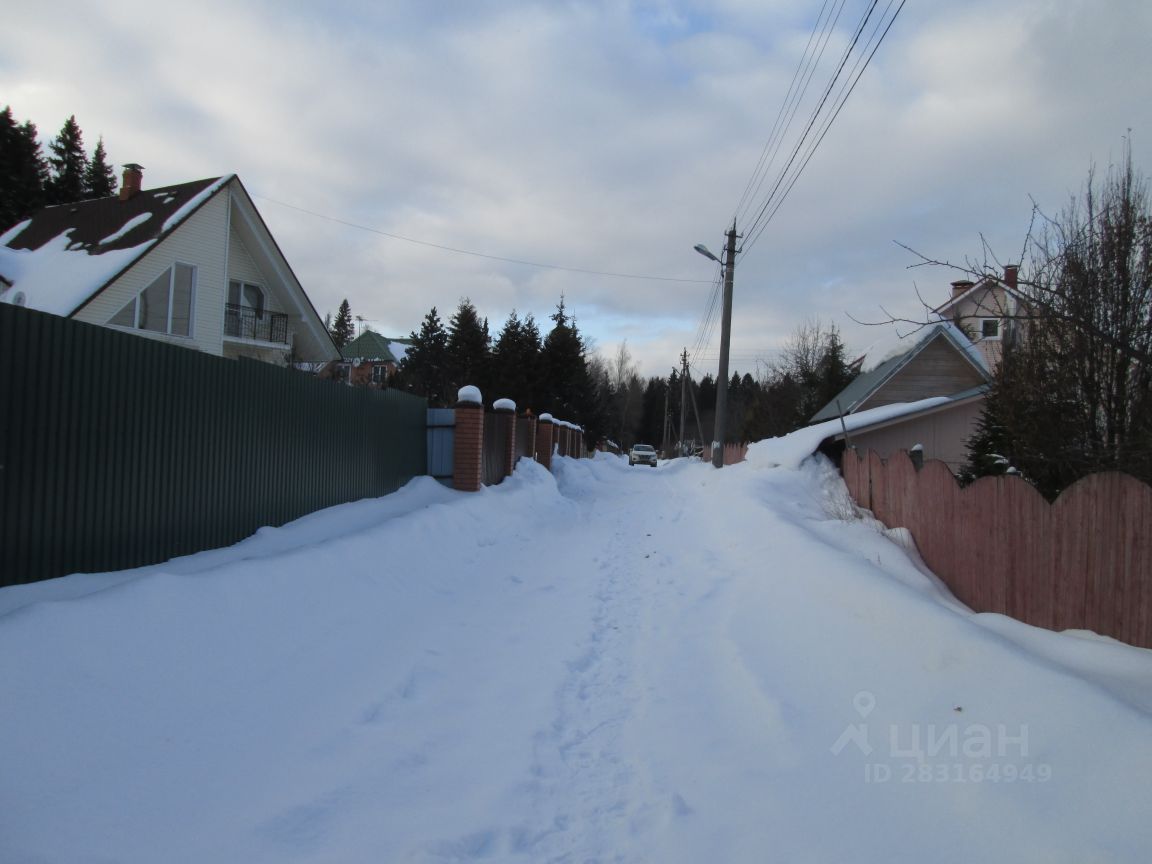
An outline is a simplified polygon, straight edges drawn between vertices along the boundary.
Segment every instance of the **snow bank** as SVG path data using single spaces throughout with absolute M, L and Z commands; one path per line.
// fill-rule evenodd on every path
M 224 549 L 127 574 L 75 577 L 0 592 L 20 597 L 0 619 L 0 860 L 11 861 L 617 861 L 1141 862 L 1152 845 L 1147 778 L 1152 744 L 1152 652 L 1076 635 L 1050 633 L 964 609 L 872 521 L 858 518 L 825 460 L 809 459 L 794 470 L 768 470 L 769 459 L 716 470 L 683 458 L 646 473 L 599 454 L 595 459 L 556 458 L 553 475 L 526 459 L 501 486 L 465 495 L 424 479 L 387 498 L 336 507 Z

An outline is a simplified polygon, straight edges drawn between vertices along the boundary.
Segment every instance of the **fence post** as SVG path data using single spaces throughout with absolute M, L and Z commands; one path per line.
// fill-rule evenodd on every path
M 477 491 L 481 488 L 483 472 L 483 441 L 484 413 L 482 399 L 479 389 L 473 386 L 466 386 L 459 389 L 455 412 L 453 488 L 462 491 Z
M 554 425 L 552 414 L 546 413 L 538 417 L 536 436 L 536 459 L 546 470 L 551 470 Z
M 516 415 L 516 403 L 510 399 L 497 399 L 493 405 L 494 413 L 501 416 L 506 425 L 507 433 L 504 454 L 504 477 L 511 476 L 515 468 L 517 452 L 516 439 L 517 420 Z

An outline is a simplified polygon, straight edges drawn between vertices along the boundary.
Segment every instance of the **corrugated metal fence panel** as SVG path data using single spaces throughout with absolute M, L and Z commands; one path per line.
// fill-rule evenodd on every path
M 455 408 L 433 408 L 426 411 L 427 439 L 427 474 L 437 479 L 451 481 L 454 470 L 454 452 Z
M 504 480 L 506 452 L 508 445 L 508 435 L 509 415 L 489 412 L 485 414 L 483 440 L 483 485 L 497 485 Z
M 389 493 L 425 470 L 426 400 L 403 393 L 344 387 L 257 361 L 234 361 L 9 305 L 0 306 L 0 586 L 72 573 L 124 569 L 237 542 L 264 525 L 279 525 L 325 506 Z

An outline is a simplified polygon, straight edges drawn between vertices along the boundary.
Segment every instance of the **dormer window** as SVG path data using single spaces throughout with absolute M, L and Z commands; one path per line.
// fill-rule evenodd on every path
M 180 336 L 190 336 L 196 269 L 193 265 L 176 263 L 159 276 L 127 304 L 108 322 L 112 325 Z
M 986 318 L 981 320 L 981 338 L 986 339 L 997 340 L 1001 338 L 1000 320 L 996 318 Z

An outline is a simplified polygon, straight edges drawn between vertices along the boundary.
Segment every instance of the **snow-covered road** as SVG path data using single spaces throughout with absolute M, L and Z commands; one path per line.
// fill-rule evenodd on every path
M 1152 653 L 1103 640 L 1038 631 L 996 616 L 974 616 L 949 599 L 874 523 L 856 517 L 826 465 L 774 467 L 771 453 L 754 449 L 749 463 L 720 471 L 689 463 L 630 469 L 618 459 L 558 460 L 553 475 L 527 463 L 504 485 L 467 497 L 422 479 L 389 498 L 336 507 L 222 550 L 110 577 L 82 576 L 0 591 L 0 861 L 221 861 L 906 862 L 1146 861 L 1152 845 Z

